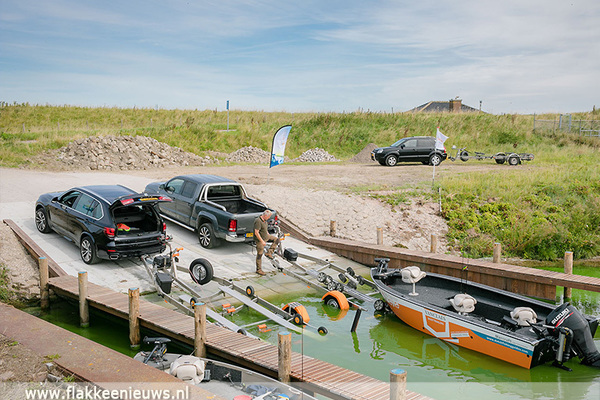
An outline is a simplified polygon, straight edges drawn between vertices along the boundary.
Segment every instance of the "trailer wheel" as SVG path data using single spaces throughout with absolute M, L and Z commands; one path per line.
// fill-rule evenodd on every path
M 304 323 L 302 315 L 298 313 L 295 313 L 293 319 L 294 324 L 300 326 L 304 325 Z
M 196 303 L 196 299 L 193 297 L 191 297 L 189 301 L 190 306 L 193 308 L 195 307 Z
M 211 281 L 214 275 L 214 271 L 211 264 L 208 260 L 201 258 L 196 259 L 190 264 L 189 271 L 191 277 L 194 282 L 200 285 L 203 285 Z
M 468 161 L 469 157 L 469 154 L 466 150 L 461 152 L 459 158 L 464 162 Z
M 504 153 L 498 153 L 492 158 L 494 158 L 496 163 L 499 164 L 504 164 L 506 161 L 506 154 Z
M 336 290 L 337 286 L 336 282 L 332 280 L 329 280 L 327 283 L 327 289 L 331 291 L 332 290 Z
M 344 283 L 348 282 L 347 281 L 347 279 L 345 275 L 341 273 L 338 276 L 339 280 Z
M 384 310 L 385 308 L 385 303 L 383 300 L 379 299 L 375 301 L 374 306 L 375 310 L 380 312 Z
M 253 287 L 251 286 L 247 286 L 245 292 L 248 297 L 253 298 L 255 294 L 255 291 Z
M 245 336 L 247 336 L 247 331 L 243 328 L 239 328 L 237 331 L 237 333 L 239 333 Z
M 322 299 L 326 305 L 343 310 L 349 310 L 349 305 L 348 301 L 346 297 L 343 293 L 334 290 L 327 293 L 322 297 Z
M 346 270 L 349 275 L 353 277 L 357 276 L 356 275 L 356 274 L 352 267 L 348 267 Z
M 359 285 L 365 285 L 366 283 L 366 281 L 364 277 L 359 275 L 358 277 L 357 275 L 357 281 Z
M 320 283 L 325 283 L 327 280 L 327 275 L 323 272 L 319 272 L 317 278 Z
M 318 327 L 317 332 L 322 335 L 327 335 L 328 331 L 324 326 L 320 326 L 322 327 Z
M 512 155 L 508 157 L 508 164 L 512 166 L 515 166 L 519 164 L 520 162 L 519 157 L 515 155 Z

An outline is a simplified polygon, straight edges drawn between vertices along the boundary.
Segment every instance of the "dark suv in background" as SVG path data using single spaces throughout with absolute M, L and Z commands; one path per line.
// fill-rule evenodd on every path
M 436 140 L 434 137 L 422 136 L 416 137 L 409 137 L 401 139 L 388 147 L 378 148 L 374 149 L 371 154 L 371 159 L 380 163 L 381 165 L 394 166 L 399 162 L 420 162 L 426 165 L 438 165 L 447 158 L 447 153 L 445 149 L 435 149 Z
M 166 226 L 157 209 L 157 203 L 172 200 L 168 197 L 140 194 L 126 187 L 118 185 L 98 185 L 73 188 L 64 192 L 42 194 L 37 201 L 35 208 L 35 223 L 38 230 L 43 233 L 54 231 L 79 246 L 81 258 L 87 264 L 92 264 L 101 259 L 115 260 L 123 258 L 163 252 L 165 248 Z

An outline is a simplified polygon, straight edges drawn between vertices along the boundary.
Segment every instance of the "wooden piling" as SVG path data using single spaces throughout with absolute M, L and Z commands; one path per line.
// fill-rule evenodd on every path
M 494 242 L 493 253 L 493 263 L 500 263 L 501 261 L 501 243 L 496 242 L 495 244 Z
M 564 259 L 564 273 L 567 274 L 572 275 L 573 273 L 573 252 L 568 251 L 570 252 L 565 252 Z M 571 301 L 572 297 L 572 288 L 568 287 L 564 287 L 564 302 L 566 302 Z
M 39 266 L 40 280 L 40 306 L 43 311 L 49 309 L 49 287 L 48 283 L 49 279 L 48 270 L 48 259 L 45 257 L 40 257 L 38 261 Z
M 290 383 L 291 363 L 291 356 L 292 352 L 291 347 L 291 333 L 285 331 L 278 334 L 278 377 L 279 381 L 286 383 Z
M 78 273 L 79 300 L 79 306 L 80 326 L 86 328 L 84 327 L 89 327 L 89 309 L 87 297 L 88 289 L 88 279 L 86 270 Z
M 437 235 L 433 234 L 431 234 L 430 251 L 432 253 L 436 253 L 437 251 L 438 244 L 437 243 Z
M 407 373 L 405 370 L 397 368 L 390 371 L 390 400 L 406 400 L 406 383 Z
M 383 228 L 379 227 L 377 227 L 377 245 L 383 245 Z
M 195 335 L 194 342 L 195 354 L 197 357 L 201 357 L 205 358 L 207 355 L 206 344 L 206 326 L 207 322 L 206 315 L 206 304 L 202 303 L 196 303 L 194 306 L 194 319 Z
M 139 310 L 139 288 L 131 288 L 128 290 L 129 302 L 129 330 L 130 348 L 136 349 L 140 347 L 140 333 Z
M 336 231 L 336 221 L 334 220 L 330 220 L 330 236 L 332 237 L 336 237 L 337 232 Z

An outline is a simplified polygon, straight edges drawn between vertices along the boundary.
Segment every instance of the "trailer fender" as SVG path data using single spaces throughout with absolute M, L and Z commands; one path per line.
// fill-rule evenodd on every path
M 294 316 L 293 322 L 297 325 L 302 325 L 309 322 L 310 318 L 306 309 L 303 305 L 297 302 L 292 302 L 284 305 L 282 309 L 290 314 Z
M 340 309 L 341 310 L 349 310 L 349 304 L 347 299 L 345 295 L 339 291 L 333 290 L 328 292 L 322 297 L 322 301 L 326 304 Z

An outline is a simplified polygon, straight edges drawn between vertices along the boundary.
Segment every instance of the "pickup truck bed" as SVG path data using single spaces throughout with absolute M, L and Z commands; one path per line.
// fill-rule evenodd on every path
M 146 187 L 146 192 L 150 194 L 158 194 L 171 197 L 173 201 L 160 206 L 161 215 L 166 219 L 198 233 L 200 244 L 208 248 L 217 246 L 223 240 L 231 242 L 248 242 L 253 240 L 253 230 L 254 220 L 268 207 L 261 202 L 248 197 L 242 185 L 232 180 L 214 175 L 195 174 L 178 176 L 166 182 L 158 182 L 150 184 Z M 273 214 L 269 222 L 271 226 L 276 224 L 276 213 L 272 210 Z

